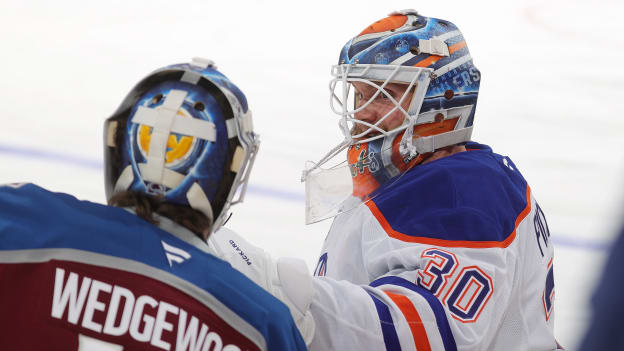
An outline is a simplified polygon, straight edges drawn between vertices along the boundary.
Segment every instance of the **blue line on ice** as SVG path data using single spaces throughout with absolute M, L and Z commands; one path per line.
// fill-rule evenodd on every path
M 80 167 L 98 170 L 102 170 L 103 166 L 103 161 L 101 160 L 88 159 L 83 157 L 50 151 L 19 146 L 20 147 L 11 146 L 4 144 L 0 144 L 0 153 L 2 153 L 36 159 L 43 159 Z
M 103 169 L 103 161 L 86 158 L 79 156 L 32 148 L 11 146 L 4 144 L 0 144 L 0 153 L 29 158 L 34 159 L 42 159 L 69 165 L 100 171 Z M 553 241 L 556 246 L 589 251 L 605 252 L 610 250 L 611 243 L 607 241 L 590 240 L 572 236 L 553 235 Z M 274 188 L 263 186 L 249 184 L 247 193 L 258 196 L 263 196 L 288 201 L 303 203 L 304 199 L 304 194 L 279 190 Z
M 560 235 L 553 235 L 552 240 L 556 247 L 563 247 L 588 251 L 601 252 L 599 251 L 609 252 L 612 244 L 611 241 L 602 240 L 586 239 L 568 235 L 564 236 Z
M 16 147 L 0 143 L 0 153 L 27 158 L 34 159 L 46 160 L 63 164 L 73 166 L 94 170 L 99 172 L 103 170 L 103 160 L 98 160 L 57 152 L 20 146 Z M 303 202 L 305 198 L 303 194 L 275 189 L 269 187 L 250 184 L 247 190 L 249 194 L 260 196 L 265 196 L 279 199 L 287 201 Z

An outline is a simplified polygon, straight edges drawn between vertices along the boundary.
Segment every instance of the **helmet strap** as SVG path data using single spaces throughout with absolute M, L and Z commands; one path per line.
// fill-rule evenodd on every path
M 403 156 L 409 155 L 410 158 L 420 154 L 435 152 L 437 150 L 449 146 L 469 141 L 471 137 L 472 127 L 449 131 L 444 133 L 428 136 L 414 138 L 411 132 L 407 139 L 408 131 L 412 131 L 413 128 L 408 129 L 401 140 L 400 151 Z M 405 154 L 403 150 L 407 151 Z
M 205 215 L 209 219 L 212 224 L 214 217 L 212 207 L 208 198 L 204 192 L 199 184 L 195 182 L 190 188 L 186 194 L 187 199 L 191 207 L 192 208 L 199 211 Z
M 399 148 L 399 151 L 402 156 L 412 158 L 416 157 L 419 153 L 416 147 L 413 142 L 413 137 L 414 127 L 416 120 L 418 116 L 416 115 L 408 115 L 407 120 L 408 118 L 408 124 L 406 129 L 402 137 Z

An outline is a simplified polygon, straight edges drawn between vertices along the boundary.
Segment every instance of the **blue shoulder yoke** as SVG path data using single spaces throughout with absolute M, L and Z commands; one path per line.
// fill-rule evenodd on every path
M 379 187 L 369 206 L 386 231 L 394 237 L 406 241 L 435 243 L 436 245 L 465 246 L 499 247 L 509 245 L 507 241 L 515 231 L 516 221 L 528 212 L 529 187 L 523 177 L 509 158 L 493 153 L 489 146 L 469 142 L 466 146 L 468 151 L 459 153 L 418 166 Z

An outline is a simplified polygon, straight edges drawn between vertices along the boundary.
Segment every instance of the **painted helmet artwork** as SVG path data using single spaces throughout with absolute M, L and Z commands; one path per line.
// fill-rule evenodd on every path
M 190 207 L 204 213 L 213 223 L 212 232 L 216 231 L 224 222 L 230 206 L 243 200 L 251 168 L 259 147 L 259 140 L 253 129 L 251 115 L 244 93 L 218 70 L 212 61 L 195 57 L 191 63 L 172 65 L 156 70 L 142 80 L 131 90 L 115 113 L 106 120 L 104 131 L 105 157 L 105 182 L 107 199 L 120 192 L 130 191 L 157 197 L 162 201 Z
M 303 172 L 302 181 L 306 182 L 306 222 L 311 223 L 334 216 L 349 209 L 344 200 L 351 196 L 365 202 L 380 185 L 394 179 L 424 160 L 426 156 L 439 149 L 470 141 L 481 75 L 474 65 L 463 35 L 453 23 L 440 19 L 421 16 L 414 9 L 395 12 L 372 24 L 346 43 L 340 52 L 338 63 L 332 67 L 330 86 L 330 107 L 339 117 L 339 128 L 345 138 L 318 162 L 310 163 Z M 347 149 L 346 161 L 327 167 L 322 166 Z M 388 108 L 372 110 L 376 101 L 382 101 Z M 402 119 L 390 128 L 388 121 L 398 115 Z M 371 95 L 362 99 L 361 89 L 372 91 Z M 377 114 L 370 118 L 361 118 L 366 114 Z M 340 197 L 335 194 L 342 188 Z

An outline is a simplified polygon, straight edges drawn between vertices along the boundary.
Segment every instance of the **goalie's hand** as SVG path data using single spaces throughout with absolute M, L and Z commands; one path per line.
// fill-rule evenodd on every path
M 309 310 L 314 294 L 312 279 L 306 264 L 303 260 L 294 258 L 281 258 L 275 261 L 262 249 L 251 244 L 233 231 L 223 227 L 209 237 L 208 243 L 215 251 L 218 257 L 228 262 L 233 267 L 242 273 L 255 283 L 263 288 L 287 305 L 296 324 L 307 345 L 311 343 L 315 327 L 314 321 Z

